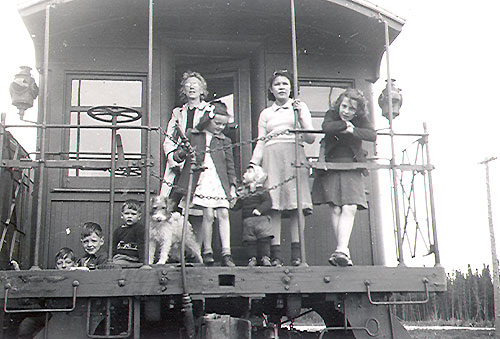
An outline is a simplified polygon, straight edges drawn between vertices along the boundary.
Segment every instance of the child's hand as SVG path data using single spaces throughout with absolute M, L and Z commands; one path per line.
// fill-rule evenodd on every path
M 183 144 L 181 144 L 174 152 L 172 157 L 175 162 L 180 163 L 184 161 L 187 157 L 188 152 L 188 148 Z
M 354 126 L 350 121 L 345 121 L 345 122 L 347 126 L 345 130 L 340 133 L 346 133 L 353 134 Z
M 18 261 L 13 260 L 12 259 L 10 263 L 12 267 L 15 271 L 20 271 L 20 265 L 16 262 Z
M 254 209 L 252 212 L 253 215 L 257 216 L 261 216 L 261 213 L 258 209 Z
M 236 191 L 236 187 L 237 186 L 231 185 L 230 190 L 230 195 L 232 199 L 235 199 L 237 196 Z

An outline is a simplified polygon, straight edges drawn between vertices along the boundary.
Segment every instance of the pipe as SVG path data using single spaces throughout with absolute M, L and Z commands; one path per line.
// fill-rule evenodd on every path
M 49 57 L 50 35 L 50 9 L 53 4 L 47 4 L 45 12 L 45 21 L 44 44 L 44 59 L 43 80 L 40 85 L 43 86 L 43 106 L 40 119 L 41 121 L 38 146 L 39 144 L 39 176 L 37 200 L 35 235 L 34 258 L 32 270 L 40 269 L 39 263 L 40 255 L 40 249 L 42 221 L 42 205 L 45 200 L 43 196 L 44 192 L 45 178 L 45 153 L 46 125 L 48 102 L 48 79 Z
M 307 263 L 306 256 L 304 238 L 304 228 L 305 222 L 302 207 L 303 203 L 302 202 L 301 189 L 300 185 L 301 181 L 300 175 L 302 164 L 299 164 L 300 154 L 299 134 L 295 132 L 295 157 L 296 179 L 297 209 L 299 238 L 300 246 L 300 251 L 303 265 Z M 295 14 L 294 0 L 290 0 L 291 14 L 292 51 L 293 76 L 294 98 L 298 98 L 298 79 L 297 52 Z M 294 110 L 294 128 L 298 130 L 299 124 L 298 110 Z
M 386 52 L 387 83 L 386 85 L 389 106 L 389 132 L 391 143 L 391 162 L 390 160 L 393 185 L 394 204 L 398 250 L 398 260 L 400 266 L 405 266 L 403 252 L 403 244 L 401 230 L 401 224 L 399 212 L 399 196 L 397 178 L 397 173 L 395 169 L 395 156 L 394 141 L 393 120 L 392 93 L 392 81 L 390 73 L 389 43 L 390 45 L 389 37 L 388 24 L 386 20 L 381 17 L 380 18 L 384 25 L 385 46 Z
M 435 257 L 435 266 L 441 266 L 440 259 L 439 249 L 438 244 L 438 239 L 436 225 L 435 207 L 433 187 L 432 176 L 432 171 L 428 170 L 429 193 L 430 207 L 431 218 L 433 233 L 433 238 L 434 242 L 433 246 L 433 250 Z M 425 142 L 427 161 L 426 166 L 431 164 L 429 147 L 428 142 L 427 129 L 427 125 L 424 123 L 423 125 L 425 136 L 424 138 Z

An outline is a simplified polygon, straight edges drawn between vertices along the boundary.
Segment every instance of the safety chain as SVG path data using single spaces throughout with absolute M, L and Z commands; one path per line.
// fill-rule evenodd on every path
M 224 151 L 227 149 L 232 149 L 235 147 L 237 147 L 255 143 L 259 141 L 267 141 L 280 136 L 285 135 L 289 135 L 291 130 L 287 129 L 287 130 L 274 134 L 256 138 L 245 141 L 233 143 L 229 145 L 218 147 L 211 149 L 208 147 L 207 153 L 208 151 L 210 153 L 218 151 Z M 180 146 L 184 142 L 181 140 L 177 140 L 172 136 L 167 134 L 167 133 L 164 129 L 160 127 L 159 129 L 161 134 L 162 134 L 171 141 L 177 146 Z M 196 154 L 201 154 L 206 151 L 195 151 Z
M 262 194 L 264 192 L 269 192 L 278 188 L 295 179 L 297 177 L 294 175 L 289 177 L 283 181 L 261 191 L 250 192 L 238 195 L 237 197 L 227 199 L 227 198 L 207 196 L 198 194 L 193 195 L 197 197 L 203 199 L 208 199 L 220 201 L 221 200 L 227 200 L 231 203 L 236 200 L 254 196 Z M 161 178 L 155 173 L 151 173 L 151 175 L 159 180 L 163 184 L 165 184 L 171 188 L 171 189 L 180 188 L 185 191 L 184 189 L 179 186 L 172 183 L 168 182 Z

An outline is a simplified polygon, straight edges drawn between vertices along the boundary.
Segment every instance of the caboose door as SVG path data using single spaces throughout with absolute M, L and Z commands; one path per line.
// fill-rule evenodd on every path
M 226 104 L 230 117 L 229 123 L 227 128 L 225 134 L 231 138 L 233 144 L 238 145 L 233 148 L 233 153 L 237 177 L 240 178 L 241 174 L 251 157 L 252 149 L 252 145 L 249 141 L 252 137 L 250 103 L 250 68 L 248 59 L 241 59 L 241 60 L 222 62 L 209 62 L 201 64 L 176 66 L 176 84 L 179 84 L 183 72 L 189 69 L 201 73 L 207 82 L 208 96 L 205 101 L 220 100 Z M 241 234 L 241 217 L 239 212 L 231 212 L 231 246 L 233 254 L 235 260 L 239 261 L 242 253 Z M 213 236 L 215 253 L 218 253 L 220 245 L 217 236 Z

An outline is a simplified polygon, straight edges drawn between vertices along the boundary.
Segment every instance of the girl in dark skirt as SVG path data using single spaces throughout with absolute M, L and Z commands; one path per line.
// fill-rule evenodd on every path
M 328 204 L 331 217 L 331 221 L 336 239 L 337 247 L 329 259 L 330 264 L 337 266 L 352 266 L 348 245 L 357 209 L 366 209 L 367 205 L 361 170 L 317 171 L 313 184 L 312 198 L 314 204 Z M 325 136 L 321 142 L 320 161 L 333 162 L 366 162 L 366 155 L 362 147 L 362 140 L 374 142 L 376 138 L 376 133 L 372 126 L 367 114 L 366 101 L 361 91 L 354 89 L 347 89 L 336 101 L 333 108 L 326 113 L 322 126 Z

